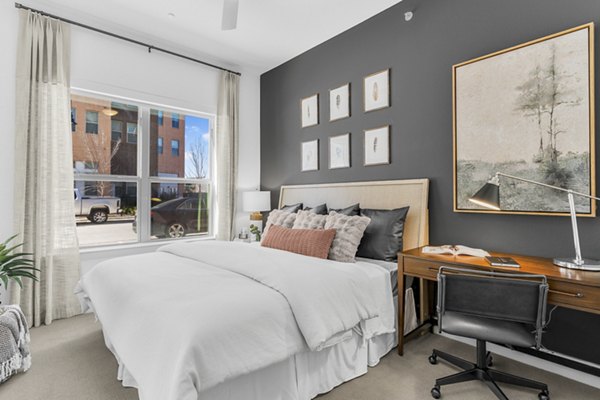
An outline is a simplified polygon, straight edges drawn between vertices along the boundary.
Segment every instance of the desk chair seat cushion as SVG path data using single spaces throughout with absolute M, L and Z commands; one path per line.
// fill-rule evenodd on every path
M 460 336 L 472 338 L 494 343 L 498 343 L 528 348 L 535 345 L 535 335 L 531 332 L 534 328 L 526 324 L 476 316 L 455 312 L 447 311 L 443 314 L 442 321 L 442 331 L 448 333 Z

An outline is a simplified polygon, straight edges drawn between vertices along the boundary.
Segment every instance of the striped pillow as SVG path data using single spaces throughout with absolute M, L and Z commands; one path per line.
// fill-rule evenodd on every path
M 328 257 L 328 253 L 336 233 L 336 229 L 321 229 L 317 230 L 305 229 L 293 229 L 287 228 L 277 225 L 271 225 L 266 236 L 262 239 L 261 246 L 277 249 L 313 257 L 325 259 Z

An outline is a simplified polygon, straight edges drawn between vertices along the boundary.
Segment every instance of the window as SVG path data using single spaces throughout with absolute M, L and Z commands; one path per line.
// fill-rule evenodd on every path
M 99 120 L 99 115 L 97 111 L 86 111 L 86 133 L 94 134 L 98 134 Z
M 171 140 L 171 154 L 178 157 L 179 155 L 179 140 Z
M 119 141 L 122 139 L 123 123 L 122 121 L 115 120 L 111 120 L 111 140 L 114 141 Z
M 172 128 L 179 129 L 180 124 L 179 123 L 179 114 L 173 113 L 171 116 Z
M 175 238 L 208 235 L 211 231 L 211 200 L 213 186 L 210 175 L 212 159 L 210 142 L 215 117 L 201 114 L 195 115 L 175 113 L 167 109 L 158 109 L 144 103 L 111 99 L 75 92 L 72 96 L 72 108 L 77 112 L 86 112 L 86 126 L 88 122 L 87 112 L 97 109 L 95 123 L 97 135 L 73 135 L 73 156 L 75 203 L 78 236 L 81 246 L 112 245 Z M 165 141 L 171 144 L 171 156 L 163 157 Z M 178 130 L 173 130 L 168 120 L 177 120 Z M 98 209 L 99 197 L 104 208 Z M 108 108 L 112 113 L 103 113 Z M 166 118 L 165 126 L 160 123 Z M 98 196 L 91 199 L 85 197 Z
M 137 123 L 127 122 L 127 142 L 130 143 L 137 143 Z
M 72 132 L 76 132 L 76 124 L 77 126 L 76 117 L 76 109 L 72 107 L 71 110 L 71 128 Z

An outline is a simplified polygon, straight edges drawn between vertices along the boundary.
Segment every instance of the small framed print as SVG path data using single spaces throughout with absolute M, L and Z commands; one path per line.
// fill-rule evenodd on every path
M 390 125 L 364 131 L 364 166 L 370 166 L 388 164 L 390 163 L 390 148 L 389 144 L 390 138 Z
M 348 168 L 350 167 L 350 133 L 346 133 L 341 135 L 335 136 L 329 138 L 329 169 Z
M 330 121 L 333 121 L 349 117 L 350 115 L 350 82 L 337 88 L 330 90 Z
M 390 70 L 386 68 L 386 70 L 375 73 L 365 77 L 363 81 L 364 103 L 364 111 L 367 112 L 385 108 L 390 106 L 390 91 L 389 80 Z
M 313 126 L 319 124 L 319 97 L 318 93 L 308 97 L 301 99 L 301 122 L 302 128 Z
M 319 139 L 305 142 L 302 142 L 301 146 L 302 164 L 301 172 L 311 171 L 319 170 Z

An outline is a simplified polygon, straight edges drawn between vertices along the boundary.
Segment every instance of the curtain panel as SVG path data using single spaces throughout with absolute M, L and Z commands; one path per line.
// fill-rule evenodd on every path
M 24 10 L 19 10 L 20 16 L 18 43 L 16 86 L 16 149 L 14 201 L 15 209 L 15 228 L 20 240 L 24 242 L 24 251 L 32 253 L 35 264 L 40 270 L 37 274 L 39 281 L 23 279 L 23 288 L 11 284 L 11 303 L 20 304 L 30 326 L 49 324 L 55 319 L 66 318 L 82 312 L 73 291 L 79 278 L 79 252 L 73 206 L 73 182 L 72 143 L 70 123 L 70 27 L 65 23 Z
M 239 76 L 229 72 L 223 71 L 221 75 L 218 104 L 217 119 L 216 151 L 217 155 L 216 187 L 217 219 L 217 240 L 231 240 L 235 237 L 234 227 L 236 198 L 235 200 L 238 154 L 238 142 L 239 88 Z

